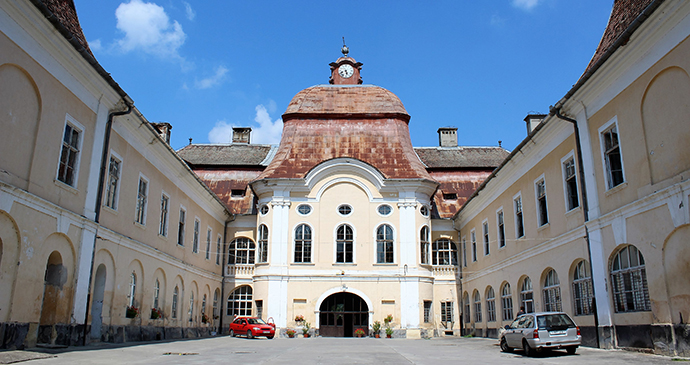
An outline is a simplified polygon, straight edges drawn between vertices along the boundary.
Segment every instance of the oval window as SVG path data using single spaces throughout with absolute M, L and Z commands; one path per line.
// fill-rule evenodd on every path
M 269 209 L 270 208 L 266 205 L 262 205 L 260 208 L 260 212 L 262 215 L 266 215 L 268 213 Z
M 384 204 L 385 205 L 380 205 L 378 208 L 378 213 L 383 216 L 387 216 L 391 214 L 392 210 L 392 208 L 390 205 Z
M 308 215 L 311 211 L 312 209 L 310 205 L 304 204 L 302 204 L 297 207 L 297 209 L 298 213 L 302 215 Z
M 427 206 L 423 206 L 420 208 L 420 212 L 424 217 L 428 217 L 429 215 L 429 208 Z
M 347 204 L 343 204 L 338 207 L 338 213 L 344 216 L 350 215 L 352 211 L 352 207 L 351 206 Z

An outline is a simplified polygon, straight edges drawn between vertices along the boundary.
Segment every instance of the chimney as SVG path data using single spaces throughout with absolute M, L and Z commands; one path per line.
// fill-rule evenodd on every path
M 233 127 L 233 134 L 232 143 L 236 143 L 249 144 L 250 142 L 250 138 L 251 130 L 253 130 L 249 127 Z
M 440 147 L 458 147 L 457 132 L 457 128 L 453 127 L 443 127 L 438 129 L 439 139 L 439 143 Z
M 164 122 L 160 123 L 150 123 L 158 133 L 161 139 L 168 144 L 170 144 L 170 138 L 172 126 L 168 123 L 167 122 Z
M 545 114 L 534 114 L 530 113 L 523 119 L 526 123 L 527 131 L 528 135 L 545 119 L 547 115 Z

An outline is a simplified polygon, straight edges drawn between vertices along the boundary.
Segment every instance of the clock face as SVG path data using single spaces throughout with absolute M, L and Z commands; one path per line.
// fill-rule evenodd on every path
M 346 64 L 339 66 L 338 72 L 341 77 L 346 78 L 350 78 L 354 73 L 354 69 L 351 65 L 347 64 Z

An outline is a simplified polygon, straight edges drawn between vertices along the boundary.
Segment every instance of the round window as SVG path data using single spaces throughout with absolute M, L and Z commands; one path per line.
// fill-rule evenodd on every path
M 344 216 L 350 215 L 352 211 L 352 207 L 351 206 L 347 204 L 343 204 L 338 207 L 338 213 Z
M 262 215 L 266 215 L 268 213 L 269 209 L 270 208 L 266 205 L 262 205 L 260 208 L 260 212 Z
M 312 209 L 310 205 L 304 204 L 300 204 L 297 208 L 298 213 L 302 215 L 306 215 L 310 213 Z
M 429 215 L 429 208 L 427 206 L 423 206 L 420 208 L 420 212 L 424 217 L 428 217 Z
M 383 216 L 388 216 L 392 211 L 392 207 L 389 205 L 385 204 L 378 206 L 378 213 Z

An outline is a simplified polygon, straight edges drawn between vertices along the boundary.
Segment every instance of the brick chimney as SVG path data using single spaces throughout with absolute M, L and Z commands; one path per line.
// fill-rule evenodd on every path
M 439 147 L 457 147 L 458 145 L 457 132 L 457 128 L 453 127 L 443 127 L 438 129 L 439 139 Z
M 236 143 L 249 144 L 250 142 L 250 138 L 251 130 L 253 130 L 249 127 L 233 127 L 233 134 L 232 143 Z
M 168 123 L 167 122 L 163 122 L 161 123 L 149 123 L 152 125 L 159 135 L 161 139 L 168 144 L 170 144 L 170 138 L 172 126 Z
M 524 119 L 526 123 L 527 131 L 528 135 L 545 119 L 547 115 L 545 114 L 533 114 L 529 113 Z

